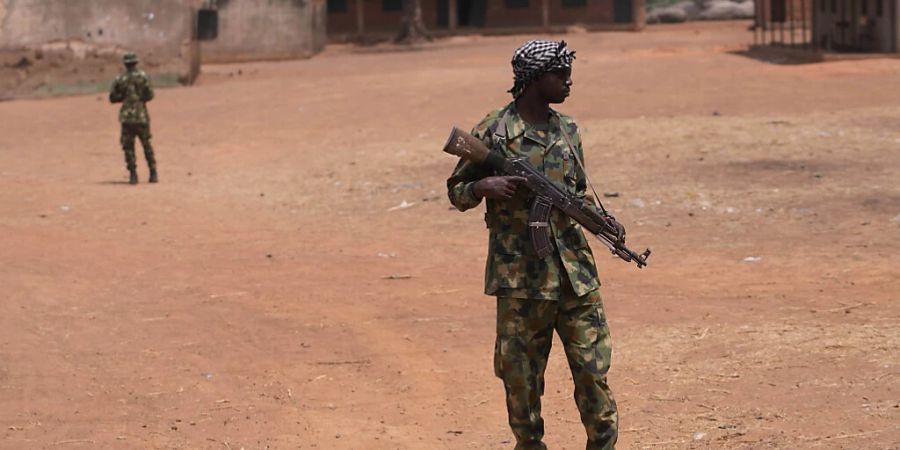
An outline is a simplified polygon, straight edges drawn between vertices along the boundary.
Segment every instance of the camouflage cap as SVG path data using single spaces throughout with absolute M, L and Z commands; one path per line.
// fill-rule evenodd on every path
M 128 52 L 124 54 L 123 59 L 123 63 L 127 65 L 130 64 L 135 64 L 139 62 L 138 58 L 136 54 L 132 52 Z

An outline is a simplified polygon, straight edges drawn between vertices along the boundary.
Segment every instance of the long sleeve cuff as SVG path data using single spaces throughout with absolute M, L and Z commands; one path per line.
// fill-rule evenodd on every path
M 471 181 L 473 182 L 462 183 L 458 184 L 451 192 L 451 202 L 458 210 L 463 211 L 476 207 L 481 203 L 481 199 L 476 196 L 474 192 L 474 186 L 477 181 Z

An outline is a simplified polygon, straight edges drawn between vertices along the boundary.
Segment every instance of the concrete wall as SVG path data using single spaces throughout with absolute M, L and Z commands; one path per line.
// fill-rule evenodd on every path
M 438 0 L 421 0 L 423 20 L 427 28 L 436 34 L 444 34 L 458 32 L 502 33 L 506 32 L 539 30 L 544 27 L 544 7 L 543 0 L 530 0 L 528 7 L 518 8 L 508 8 L 503 0 L 485 0 L 484 13 L 484 27 L 461 27 L 457 30 L 449 30 L 447 26 L 438 26 Z M 547 0 L 547 27 L 553 29 L 576 25 L 582 25 L 590 29 L 622 29 L 639 30 L 645 26 L 644 0 L 631 0 L 633 19 L 629 24 L 614 24 L 614 0 L 587 0 L 585 6 L 575 7 L 564 7 L 561 0 Z M 358 34 L 358 26 L 361 14 L 363 25 L 363 34 L 390 34 L 399 32 L 402 15 L 399 11 L 382 11 L 382 0 L 346 0 L 347 12 L 328 14 L 328 36 L 336 41 Z M 451 10 L 455 2 L 451 0 L 445 4 Z
M 326 9 L 325 0 L 208 0 L 205 6 L 218 12 L 218 35 L 215 39 L 201 41 L 202 62 L 225 62 L 274 59 L 287 59 L 309 57 L 323 50 L 326 40 Z
M 121 69 L 121 55 L 127 51 L 135 51 L 141 60 L 141 67 L 160 85 L 192 82 L 199 70 L 199 49 L 194 40 L 194 13 L 190 3 L 180 0 L 0 0 L 0 98 L 65 94 L 105 91 L 111 80 Z

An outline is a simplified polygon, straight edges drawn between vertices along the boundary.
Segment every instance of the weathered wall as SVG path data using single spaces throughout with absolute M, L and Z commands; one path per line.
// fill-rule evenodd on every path
M 549 0 L 547 4 L 548 27 L 564 27 L 574 25 L 581 25 L 590 28 L 642 29 L 645 23 L 644 0 L 631 0 L 634 17 L 631 24 L 614 24 L 614 15 L 613 0 L 587 0 L 584 6 L 570 7 L 564 6 L 562 0 Z M 330 36 L 336 40 L 340 40 L 345 36 L 358 34 L 358 24 L 361 2 L 364 27 L 363 34 L 388 34 L 398 32 L 402 17 L 402 11 L 383 11 L 381 0 L 346 0 L 347 11 L 328 15 L 328 31 Z M 477 31 L 487 33 L 515 30 L 540 29 L 543 25 L 543 0 L 531 0 L 527 7 L 515 8 L 507 7 L 503 0 L 485 0 L 484 8 L 483 27 L 461 27 L 456 31 L 463 32 Z M 438 25 L 438 7 L 452 9 L 454 3 L 435 0 L 421 0 L 423 22 L 428 29 L 439 34 L 449 32 L 447 25 Z
M 93 92 L 107 89 L 110 81 L 121 69 L 121 55 L 127 51 L 135 51 L 141 60 L 141 67 L 160 85 L 192 82 L 199 69 L 199 49 L 194 39 L 194 12 L 189 3 L 181 0 L 0 0 L 0 98 Z
M 226 62 L 248 60 L 285 59 L 309 57 L 321 51 L 326 41 L 326 8 L 324 0 L 207 0 L 207 6 L 218 11 L 218 36 L 214 39 L 201 42 L 202 62 Z

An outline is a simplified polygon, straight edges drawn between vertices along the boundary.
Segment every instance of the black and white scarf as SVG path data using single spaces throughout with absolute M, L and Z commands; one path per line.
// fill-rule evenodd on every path
M 509 91 L 515 99 L 519 97 L 530 82 L 538 78 L 544 73 L 561 69 L 571 69 L 572 63 L 575 58 L 575 52 L 567 48 L 565 41 L 532 40 L 527 42 L 516 50 L 511 62 L 515 79 L 513 87 Z

